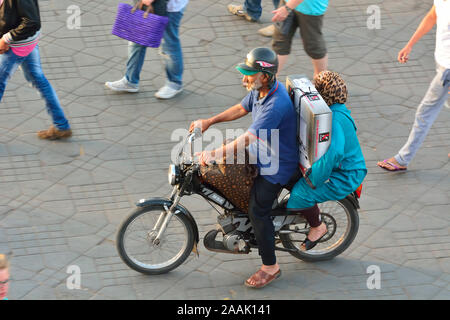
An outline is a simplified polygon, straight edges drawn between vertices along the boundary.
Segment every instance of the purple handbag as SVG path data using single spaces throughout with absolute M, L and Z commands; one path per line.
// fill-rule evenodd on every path
M 165 28 L 168 22 L 168 17 L 160 16 L 150 13 L 151 7 L 150 5 L 145 12 L 137 9 L 140 3 L 139 1 L 134 8 L 130 4 L 120 3 L 118 6 L 118 10 L 114 26 L 111 33 L 119 37 L 144 46 L 156 48 L 160 46 L 164 31 Z

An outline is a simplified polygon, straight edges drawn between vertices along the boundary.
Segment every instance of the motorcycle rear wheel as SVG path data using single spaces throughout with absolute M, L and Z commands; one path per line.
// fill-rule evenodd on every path
M 293 256 L 307 262 L 323 261 L 332 259 L 346 250 L 356 237 L 359 227 L 359 217 L 356 209 L 348 199 L 345 199 L 337 201 L 329 201 L 318 205 L 320 209 L 321 213 L 326 213 L 334 218 L 337 222 L 337 227 L 343 229 L 341 235 L 341 232 L 336 233 L 335 229 L 332 237 L 326 241 L 320 242 L 313 249 L 306 251 L 300 249 L 301 243 L 306 237 L 306 235 L 298 233 L 281 233 L 279 234 L 281 242 L 285 248 L 293 250 L 288 252 Z M 346 220 L 346 227 L 340 226 L 344 220 Z M 309 229 L 309 224 L 305 226 Z
M 162 237 L 161 241 L 159 245 L 154 245 L 153 239 L 158 231 L 152 232 L 158 218 L 165 209 L 162 204 L 154 204 L 134 210 L 120 225 L 117 233 L 116 244 L 118 252 L 122 260 L 131 268 L 141 273 L 151 275 L 164 274 L 176 268 L 184 262 L 193 250 L 195 239 L 194 231 L 193 227 L 186 216 L 182 213 L 174 214 Z

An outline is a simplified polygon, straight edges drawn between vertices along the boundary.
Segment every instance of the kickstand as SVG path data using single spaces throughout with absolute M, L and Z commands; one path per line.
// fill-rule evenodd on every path
M 197 258 L 199 258 L 199 250 L 198 252 L 197 242 L 195 242 L 192 250 L 193 253 L 196 254 Z

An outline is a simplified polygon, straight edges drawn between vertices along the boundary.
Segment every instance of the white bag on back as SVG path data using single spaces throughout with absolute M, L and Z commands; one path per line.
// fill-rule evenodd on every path
M 329 148 L 331 140 L 332 118 L 332 112 L 312 83 L 305 75 L 288 75 L 286 83 L 286 87 L 294 103 L 297 114 L 298 127 L 299 159 L 304 174 L 318 159 L 324 155 Z

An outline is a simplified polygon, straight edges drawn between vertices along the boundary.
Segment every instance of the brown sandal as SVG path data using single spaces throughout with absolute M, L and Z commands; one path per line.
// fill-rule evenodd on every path
M 279 270 L 273 275 L 271 275 L 267 273 L 260 269 L 247 280 L 246 279 L 245 284 L 247 287 L 259 289 L 267 285 L 274 280 L 280 277 L 281 275 L 281 270 Z M 255 285 L 251 284 L 250 284 L 249 280 L 251 280 L 256 283 Z

